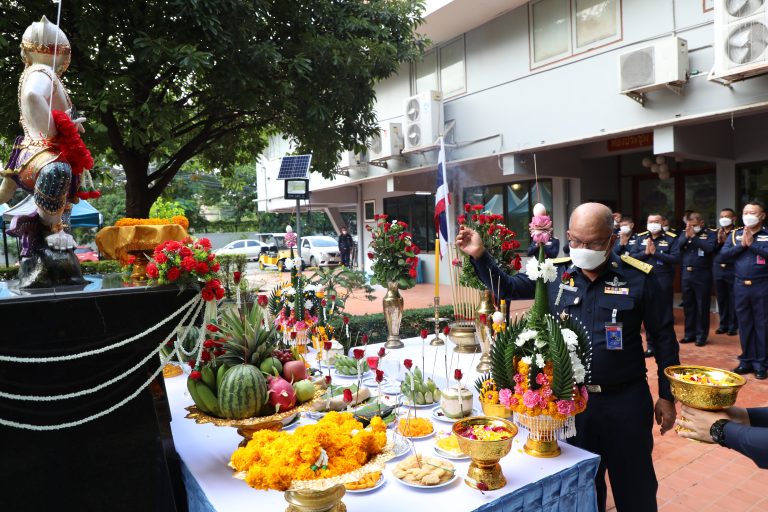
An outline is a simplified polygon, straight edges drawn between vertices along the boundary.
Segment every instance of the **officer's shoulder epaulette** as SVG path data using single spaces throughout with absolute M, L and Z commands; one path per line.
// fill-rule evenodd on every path
M 677 233 L 676 233 L 669 231 L 667 233 L 666 231 L 666 235 L 673 237 L 673 238 L 678 236 Z
M 551 260 L 553 264 L 557 265 L 558 264 L 563 264 L 572 262 L 570 257 L 563 257 L 561 258 L 555 258 Z
M 648 231 L 643 231 L 645 232 L 637 233 L 636 237 L 637 236 L 643 236 L 648 234 L 649 233 Z
M 625 263 L 647 274 L 653 269 L 653 265 L 644 262 L 625 254 L 621 256 L 621 260 Z
M 719 229 L 709 228 L 708 228 L 710 232 L 715 232 L 715 234 L 718 230 Z

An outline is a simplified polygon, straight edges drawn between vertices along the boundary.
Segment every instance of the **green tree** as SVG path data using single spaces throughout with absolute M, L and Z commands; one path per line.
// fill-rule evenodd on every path
M 281 133 L 296 142 L 298 152 L 313 152 L 313 170 L 330 177 L 339 150 L 360 147 L 376 131 L 374 83 L 398 71 L 401 62 L 419 57 L 426 43 L 414 30 L 421 21 L 422 0 L 369 0 L 365 1 L 307 0 L 300 2 L 273 0 L 72 0 L 63 4 L 61 25 L 72 44 L 72 63 L 65 79 L 78 109 L 88 117 L 85 140 L 91 149 L 123 167 L 126 177 L 126 215 L 147 218 L 150 208 L 186 162 L 196 158 L 206 169 L 222 169 L 251 160 L 265 148 L 267 133 Z M 54 21 L 56 4 L 34 0 L 0 1 L 0 67 L 7 79 L 0 82 L 0 135 L 10 139 L 18 133 L 17 81 L 22 68 L 18 46 L 25 28 L 44 14 Z

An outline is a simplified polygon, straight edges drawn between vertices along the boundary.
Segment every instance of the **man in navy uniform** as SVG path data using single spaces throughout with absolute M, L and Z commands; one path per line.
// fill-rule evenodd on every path
M 623 511 L 654 512 L 657 508 L 656 499 L 657 483 L 652 460 L 652 427 L 654 416 L 663 433 L 672 428 L 676 414 L 669 384 L 663 373 L 664 369 L 679 362 L 671 309 L 658 300 L 661 291 L 651 266 L 628 256 L 617 256 L 612 250 L 615 240 L 610 209 L 598 203 L 586 203 L 575 209 L 571 217 L 568 234 L 571 257 L 556 261 L 559 278 L 548 284 L 549 312 L 557 316 L 571 315 L 583 322 L 591 338 L 592 357 L 588 382 L 590 395 L 587 410 L 575 417 L 577 432 L 571 443 L 599 454 L 601 459 L 596 481 L 599 510 L 605 511 L 607 494 L 605 475 L 607 469 L 617 510 Z M 489 288 L 501 280 L 500 299 L 529 299 L 534 297 L 535 282 L 522 273 L 510 277 L 500 271 L 485 251 L 479 234 L 463 227 L 457 236 L 456 245 L 471 257 L 477 275 Z M 659 374 L 659 398 L 654 407 L 647 381 L 640 328 L 642 323 L 653 333 Z M 608 331 L 619 334 L 609 350 L 606 340 Z M 571 285 L 562 284 L 562 276 L 567 270 L 573 281 Z
M 614 253 L 618 255 L 630 254 L 636 243 L 636 238 L 632 216 L 623 216 L 620 221 L 618 238 L 614 245 Z
M 552 259 L 556 258 L 559 253 L 560 245 L 560 240 L 552 236 L 549 241 L 545 245 L 544 250 L 546 258 L 550 258 Z M 528 256 L 538 256 L 538 246 L 531 238 L 527 252 Z
M 647 224 L 647 231 L 637 235 L 637 239 L 630 256 L 653 265 L 655 274 L 662 290 L 660 297 L 667 304 L 671 311 L 673 304 L 673 285 L 675 274 L 675 265 L 680 264 L 680 254 L 677 245 L 677 235 L 668 232 L 664 233 L 662 227 L 662 215 L 655 213 L 648 215 Z M 645 357 L 650 357 L 654 355 L 654 343 L 651 333 L 646 329 L 646 346 Z
M 721 250 L 720 257 L 722 262 L 733 262 L 735 275 L 734 284 L 734 296 L 742 353 L 739 357 L 739 365 L 733 371 L 740 374 L 754 373 L 757 379 L 765 379 L 768 366 L 767 332 L 768 328 L 768 245 L 768 230 L 765 226 L 765 206 L 760 201 L 752 201 L 744 206 L 742 220 L 745 227 L 733 231 Z
M 738 334 L 734 300 L 733 297 L 734 277 L 733 262 L 721 262 L 720 252 L 727 239 L 736 227 L 736 216 L 734 210 L 730 208 L 726 208 L 720 211 L 719 223 L 720 227 L 717 231 L 714 259 L 713 272 L 719 316 L 719 325 L 714 333 L 721 334 L 726 333 L 731 336 Z
M 716 236 L 715 232 L 706 228 L 700 212 L 693 211 L 687 216 L 688 220 L 684 232 L 680 234 L 678 243 L 681 256 L 682 294 L 685 323 L 685 334 L 679 343 L 688 343 L 695 342 L 696 346 L 705 346 L 709 335 L 712 279 L 712 259 L 715 248 Z

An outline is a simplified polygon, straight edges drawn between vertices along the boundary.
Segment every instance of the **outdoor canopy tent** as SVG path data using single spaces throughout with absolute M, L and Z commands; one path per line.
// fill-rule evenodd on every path
M 97 210 L 85 200 L 81 199 L 78 203 L 73 205 L 71 212 L 70 227 L 97 227 L 101 225 L 102 221 L 102 217 L 98 210 Z M 0 231 L 2 231 L 3 245 L 5 256 L 5 264 L 8 265 L 8 256 L 7 239 L 5 231 L 8 228 L 15 214 L 23 213 L 28 210 L 30 212 L 34 211 L 33 197 L 29 195 L 12 209 L 6 204 L 0 204 Z

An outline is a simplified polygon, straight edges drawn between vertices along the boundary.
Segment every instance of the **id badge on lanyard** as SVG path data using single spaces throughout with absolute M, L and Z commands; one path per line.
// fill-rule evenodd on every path
M 608 350 L 623 350 L 623 323 L 619 322 L 616 322 L 618 310 L 614 308 L 612 311 L 612 321 L 605 324 L 606 346 Z

